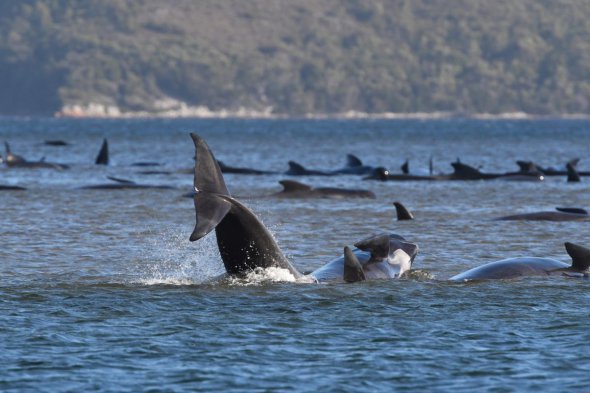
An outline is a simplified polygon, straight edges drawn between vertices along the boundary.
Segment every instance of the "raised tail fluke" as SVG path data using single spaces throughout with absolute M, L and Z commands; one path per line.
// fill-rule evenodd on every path
M 194 201 L 196 213 L 196 225 L 190 237 L 190 241 L 195 241 L 205 236 L 215 228 L 227 214 L 231 207 L 230 203 L 227 199 L 230 195 L 224 181 L 222 173 L 218 163 L 205 141 L 196 134 L 192 133 L 191 134 L 195 147 L 194 187 L 195 191 Z

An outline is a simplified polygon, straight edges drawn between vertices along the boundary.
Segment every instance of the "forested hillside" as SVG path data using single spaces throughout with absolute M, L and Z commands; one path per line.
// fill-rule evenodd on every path
M 182 105 L 205 106 L 213 110 L 245 108 L 282 114 L 340 113 L 352 110 L 374 113 L 448 111 L 462 113 L 496 113 L 518 111 L 539 114 L 590 113 L 590 0 L 265 0 L 0 0 L 0 114 L 51 114 L 68 105 L 100 104 L 124 111 L 162 111 Z

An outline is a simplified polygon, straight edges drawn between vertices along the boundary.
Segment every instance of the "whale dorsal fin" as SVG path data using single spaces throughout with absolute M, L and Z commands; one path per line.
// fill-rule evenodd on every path
M 457 161 L 451 164 L 453 166 L 455 174 L 459 174 L 469 176 L 477 175 L 481 175 L 481 172 L 477 169 L 471 166 L 461 163 L 458 158 Z
M 404 174 L 409 174 L 409 160 L 406 160 L 401 166 L 400 168 Z
M 414 219 L 414 218 L 413 214 L 401 203 L 399 202 L 395 202 L 393 203 L 396 209 L 397 217 L 398 220 L 410 220 Z
M 538 170 L 535 164 L 531 161 L 518 160 L 516 162 L 522 172 L 531 172 L 536 171 Z
M 5 147 L 5 151 L 7 156 L 11 153 L 11 150 L 9 145 L 7 141 L 4 142 Z
M 366 280 L 365 274 L 363 270 L 362 266 L 356 256 L 347 245 L 344 249 L 344 266 L 343 277 L 344 281 L 351 283 Z
M 95 163 L 97 165 L 108 165 L 109 161 L 109 159 L 108 142 L 106 138 L 104 138 L 103 141 L 101 148 L 96 158 Z
M 191 134 L 195 147 L 194 187 L 195 191 L 194 201 L 196 214 L 196 223 L 195 228 L 190 238 L 191 241 L 198 240 L 213 230 L 226 215 L 231 208 L 231 204 L 227 201 L 227 197 L 231 198 L 225 183 L 219 166 L 217 162 L 205 141 L 195 134 Z
M 580 158 L 575 158 L 571 160 L 567 163 L 569 164 L 573 167 L 576 168 L 580 160 Z
M 289 161 L 288 163 L 289 167 L 289 171 L 287 171 L 291 174 L 303 174 L 307 172 L 307 171 L 304 166 L 298 163 L 293 161 Z
M 567 252 L 572 259 L 572 264 L 571 268 L 574 270 L 584 272 L 590 270 L 590 249 L 585 247 L 568 242 L 566 242 L 565 247 Z
M 556 207 L 556 210 L 562 212 L 576 214 L 588 214 L 588 211 L 582 208 L 562 207 Z
M 127 179 L 117 178 L 118 177 L 107 176 L 107 178 L 113 181 L 123 184 L 136 184 L 135 182 Z
M 282 180 L 278 182 L 284 187 L 284 192 L 308 191 L 312 191 L 312 187 L 308 185 L 296 181 L 288 180 Z
M 363 165 L 362 161 L 356 156 L 352 154 L 347 154 L 347 167 L 359 167 Z
M 566 163 L 567 175 L 567 182 L 579 182 L 581 181 L 580 176 L 574 165 L 573 166 L 571 162 Z

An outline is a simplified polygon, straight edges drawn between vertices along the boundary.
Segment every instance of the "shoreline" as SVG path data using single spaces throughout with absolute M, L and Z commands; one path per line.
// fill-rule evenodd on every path
M 590 120 L 590 114 L 578 113 L 540 115 L 517 111 L 507 112 L 495 114 L 491 113 L 473 113 L 444 111 L 424 112 L 400 113 L 393 112 L 371 113 L 359 111 L 349 111 L 337 113 L 311 113 L 294 115 L 288 114 L 274 113 L 272 107 L 259 110 L 247 108 L 212 110 L 204 106 L 190 107 L 186 105 L 154 111 L 122 111 L 118 107 L 95 104 L 87 105 L 66 105 L 52 116 L 57 118 L 121 119 L 161 118 L 165 119 L 184 118 L 207 119 L 279 119 L 340 120 L 429 120 L 464 119 L 487 120 L 537 120 L 550 119 L 573 120 Z

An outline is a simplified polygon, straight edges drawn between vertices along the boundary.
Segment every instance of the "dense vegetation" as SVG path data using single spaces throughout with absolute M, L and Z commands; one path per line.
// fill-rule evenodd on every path
M 590 1 L 584 0 L 259 0 L 83 0 L 1 0 L 0 13 L 0 114 L 51 113 L 65 105 L 97 103 L 116 106 L 126 111 L 158 110 L 177 100 L 193 106 L 203 105 L 212 109 L 263 108 L 272 107 L 276 114 L 335 113 L 353 110 L 369 112 L 400 112 L 439 111 L 493 113 L 516 111 L 543 114 L 590 113 Z

